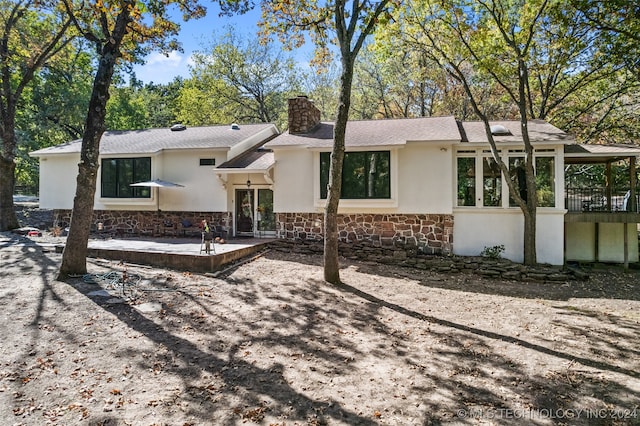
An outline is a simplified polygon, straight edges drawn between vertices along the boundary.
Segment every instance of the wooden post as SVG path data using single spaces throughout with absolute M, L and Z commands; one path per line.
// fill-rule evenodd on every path
M 637 206 L 636 191 L 636 157 L 629 157 L 630 183 L 630 199 L 627 201 L 631 203 L 630 204 L 631 212 L 638 212 Z
M 606 186 L 605 190 L 606 194 L 605 193 L 606 199 L 606 211 L 611 212 L 612 210 L 612 185 L 611 162 L 606 162 Z
M 629 244 L 628 237 L 628 223 L 624 222 L 623 226 L 624 238 L 624 270 L 628 270 L 629 268 L 629 255 L 628 242 Z
M 636 157 L 632 156 L 629 159 L 630 181 L 630 197 L 628 201 L 630 204 L 630 211 L 634 213 L 638 211 L 637 207 L 636 190 Z M 624 224 L 624 269 L 627 270 L 629 269 L 629 252 L 628 243 L 629 245 L 628 236 L 628 225 L 626 221 Z M 634 225 L 636 228 L 637 226 L 635 223 Z
M 594 229 L 595 239 L 594 243 L 595 247 L 594 246 L 595 252 L 595 262 L 599 262 L 600 260 L 599 245 L 599 223 L 595 221 L 594 225 Z

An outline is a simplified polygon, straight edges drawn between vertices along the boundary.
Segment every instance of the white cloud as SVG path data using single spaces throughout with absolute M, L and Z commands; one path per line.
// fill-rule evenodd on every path
M 195 62 L 193 58 L 193 55 L 189 55 L 186 61 L 186 62 L 189 67 L 193 67 L 195 64 Z
M 166 66 L 170 67 L 175 68 L 179 67 L 184 62 L 184 57 L 180 55 L 180 53 L 176 51 L 172 51 L 167 55 L 160 53 L 155 53 L 150 55 L 147 60 L 146 63 L 147 66 L 155 66 L 157 65 L 162 66 Z
M 175 77 L 180 76 L 186 79 L 189 75 L 189 64 L 192 62 L 191 55 L 186 56 L 176 51 L 172 51 L 167 55 L 160 53 L 154 53 L 148 56 L 144 65 L 138 65 L 134 66 L 135 77 L 145 83 L 153 82 L 157 84 L 165 84 L 171 82 Z

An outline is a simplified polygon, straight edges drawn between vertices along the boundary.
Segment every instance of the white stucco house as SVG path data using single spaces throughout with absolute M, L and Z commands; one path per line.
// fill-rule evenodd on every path
M 248 231 L 237 227 L 235 219 L 236 194 L 247 196 L 247 180 L 252 180 L 252 191 L 269 201 L 273 198 L 270 190 L 273 160 L 246 162 L 248 155 L 262 157 L 259 147 L 279 133 L 274 124 L 260 124 L 240 125 L 234 124 L 229 126 L 191 127 L 175 126 L 171 128 L 130 131 L 106 132 L 101 139 L 98 175 L 94 206 L 96 227 L 128 233 L 179 234 L 199 225 L 204 218 L 213 226 L 224 228 L 226 234 L 241 234 Z M 75 190 L 75 184 L 80 157 L 81 140 L 32 152 L 32 156 L 40 159 L 40 207 L 56 209 L 59 225 L 68 226 Z M 179 187 L 136 187 L 131 184 L 156 180 L 182 185 Z M 237 173 L 233 161 L 244 161 L 242 173 Z
M 493 160 L 483 124 L 479 122 L 457 122 L 453 116 L 409 119 L 354 121 L 348 123 L 346 135 L 346 154 L 343 172 L 343 194 L 340 203 L 340 239 L 346 241 L 372 240 L 372 244 L 413 246 L 428 253 L 450 253 L 462 255 L 478 255 L 486 247 L 505 245 L 504 256 L 516 261 L 523 261 L 523 214 L 509 199 L 507 186 Z M 322 214 L 325 200 L 329 153 L 332 145 L 333 123 L 319 123 L 319 113 L 310 101 L 301 96 L 290 104 L 289 131 L 264 145 L 274 151 L 274 210 L 278 215 L 278 236 L 284 238 L 320 238 Z M 541 263 L 562 264 L 564 260 L 564 213 L 563 162 L 564 146 L 572 141 L 568 135 L 546 122 L 531 121 L 529 129 L 541 178 L 539 185 L 545 189 L 544 199 L 538 212 L 538 258 Z M 504 160 L 513 166 L 524 157 L 519 121 L 494 122 L 494 136 Z
M 321 240 L 323 236 L 323 216 L 334 123 L 320 122 L 320 112 L 305 95 L 290 99 L 288 131 L 281 134 L 273 124 L 261 124 L 149 130 L 105 133 L 101 145 L 94 222 L 104 229 L 130 233 L 177 234 L 185 233 L 204 219 L 228 236 L 262 236 L 296 240 Z M 521 211 L 509 197 L 507 184 L 493 159 L 482 122 L 461 122 L 452 117 L 425 118 L 352 121 L 347 126 L 342 198 L 339 211 L 339 234 L 341 242 L 439 254 L 478 255 L 486 248 L 504 246 L 503 257 L 519 262 L 523 260 L 523 220 Z M 637 147 L 578 147 L 566 133 L 544 121 L 532 120 L 527 124 L 534 149 L 538 191 L 537 236 L 538 262 L 560 265 L 568 261 L 638 261 L 637 240 L 635 224 L 640 223 L 637 209 L 623 214 L 610 203 L 617 197 L 606 191 L 609 210 L 584 209 L 585 200 L 569 200 L 565 190 L 565 168 L 566 164 L 606 162 L 628 159 L 633 166 L 640 151 Z M 81 140 L 31 153 L 40 159 L 40 207 L 55 209 L 62 226 L 70 220 Z M 524 149 L 519 121 L 492 122 L 492 130 L 502 158 L 514 172 L 509 178 L 518 179 L 519 164 L 524 160 Z M 183 186 L 175 188 L 134 187 L 130 184 L 158 179 Z M 630 189 L 635 192 L 635 168 L 630 176 Z

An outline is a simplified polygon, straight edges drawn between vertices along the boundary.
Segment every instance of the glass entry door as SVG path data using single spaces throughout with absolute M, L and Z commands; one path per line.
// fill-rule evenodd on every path
M 275 215 L 273 211 L 273 191 L 269 189 L 258 189 L 258 203 L 256 217 L 259 235 L 275 235 L 276 228 Z
M 254 189 L 237 189 L 235 194 L 236 206 L 236 236 L 254 236 Z

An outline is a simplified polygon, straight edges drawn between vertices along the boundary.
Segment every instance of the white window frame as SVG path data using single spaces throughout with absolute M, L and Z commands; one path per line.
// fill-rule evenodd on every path
M 346 152 L 362 152 L 385 151 L 390 152 L 390 198 L 378 199 L 340 199 L 339 208 L 398 208 L 398 148 L 382 146 L 380 147 L 365 147 L 357 149 L 350 149 Z M 324 208 L 327 200 L 320 198 L 320 152 L 329 152 L 329 150 L 313 151 L 313 168 L 314 208 Z
M 472 149 L 461 148 L 456 150 L 454 157 L 453 177 L 454 181 L 454 208 L 459 209 L 520 209 L 516 206 L 509 206 L 509 191 L 505 176 L 501 175 L 501 186 L 502 194 L 500 206 L 484 206 L 483 160 L 487 157 L 493 157 L 490 149 L 485 147 Z M 476 175 L 475 180 L 476 185 L 475 192 L 476 206 L 464 206 L 458 204 L 458 158 L 475 158 Z M 563 165 L 562 157 L 558 155 L 558 148 L 554 147 L 550 148 L 540 148 L 534 150 L 534 167 L 536 167 L 536 159 L 539 158 L 549 157 L 554 159 L 554 192 L 555 206 L 547 207 L 538 207 L 538 209 L 544 209 L 548 210 L 561 208 L 564 195 L 562 186 L 557 179 L 563 173 L 562 169 Z M 508 165 L 511 157 L 525 157 L 524 149 L 520 147 L 502 147 L 499 151 L 500 157 L 504 163 Z

